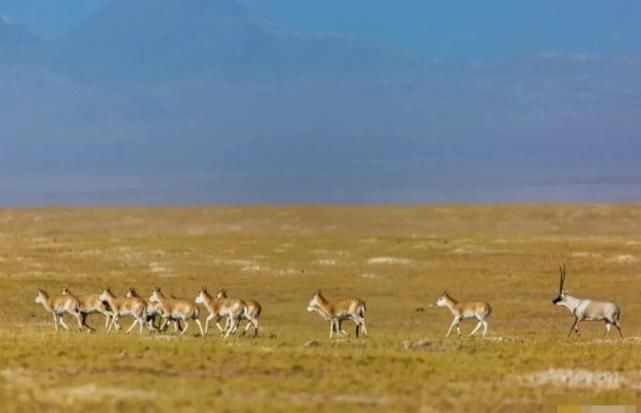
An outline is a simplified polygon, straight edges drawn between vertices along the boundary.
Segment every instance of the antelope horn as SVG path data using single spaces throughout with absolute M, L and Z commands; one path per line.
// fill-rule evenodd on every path
M 564 268 L 559 263 L 560 275 L 560 285 L 559 294 L 561 294 L 563 289 L 564 283 Z

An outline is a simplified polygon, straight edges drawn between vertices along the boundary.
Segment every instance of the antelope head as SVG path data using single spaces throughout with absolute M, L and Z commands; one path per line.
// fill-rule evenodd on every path
M 207 289 L 206 287 L 202 287 L 195 299 L 195 303 L 200 304 L 205 304 L 208 294 Z
M 307 307 L 307 311 L 310 312 L 319 311 L 317 310 L 321 309 L 321 305 L 323 300 L 321 291 L 320 289 L 316 291 L 316 292 L 312 297 L 309 302 Z
M 48 298 L 48 294 L 43 290 L 38 289 L 40 290 L 37 291 L 37 295 L 35 299 L 35 303 L 40 304 L 45 304 Z
M 227 289 L 223 288 L 224 289 L 219 290 L 216 294 L 215 298 L 219 298 L 217 299 L 223 298 L 227 298 Z
M 105 302 L 107 301 L 114 296 L 110 289 L 106 287 L 100 295 L 99 298 L 100 301 Z
M 65 287 L 65 288 L 62 289 L 61 294 L 62 295 L 69 295 L 71 294 L 69 289 Z
M 451 299 L 446 291 L 444 291 L 442 295 L 437 299 L 436 304 L 439 307 L 447 307 L 449 300 Z
M 564 286 L 566 275 L 566 271 L 565 264 L 561 265 L 559 265 L 560 273 L 560 284 L 559 293 L 558 297 L 553 300 L 553 304 L 558 305 L 566 305 L 567 292 L 564 288 Z
M 160 301 L 161 291 L 160 287 L 156 287 L 151 295 L 148 300 L 151 303 L 157 303 Z

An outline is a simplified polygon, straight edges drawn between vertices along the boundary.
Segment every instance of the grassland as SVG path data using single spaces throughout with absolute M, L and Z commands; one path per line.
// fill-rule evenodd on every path
M 641 391 L 641 206 L 517 206 L 441 207 L 332 208 L 328 207 L 15 209 L 0 211 L 0 405 L 3 411 L 256 411 L 320 411 L 517 412 L 551 411 L 560 402 L 636 404 Z M 54 333 L 50 316 L 33 302 L 37 287 L 55 292 L 65 286 L 77 293 L 97 292 L 107 285 L 120 294 L 130 285 L 147 294 L 156 284 L 175 296 L 194 298 L 201 285 L 229 288 L 230 294 L 259 300 L 264 306 L 261 335 L 256 339 L 238 338 L 223 341 L 218 337 L 104 334 L 100 316 L 88 319 L 98 333 Z M 568 287 L 574 295 L 616 301 L 621 305 L 625 340 L 600 338 L 605 327 L 600 323 L 582 325 L 582 337 L 566 338 L 572 319 L 566 310 L 550 304 L 558 289 L 557 263 L 568 263 Z M 308 299 L 318 287 L 329 297 L 357 296 L 367 301 L 369 338 L 328 341 L 328 325 L 317 315 L 304 312 Z M 444 288 L 458 299 L 484 299 L 494 306 L 488 339 L 443 338 L 452 315 L 432 305 Z M 465 333 L 474 328 L 472 323 L 462 326 Z

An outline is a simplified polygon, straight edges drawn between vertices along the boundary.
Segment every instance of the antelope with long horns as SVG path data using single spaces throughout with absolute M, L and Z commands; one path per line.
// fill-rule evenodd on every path
M 51 313 L 53 316 L 55 331 L 58 332 L 58 323 L 66 330 L 70 330 L 63 319 L 64 314 L 69 314 L 77 320 L 79 330 L 87 329 L 90 333 L 93 329 L 85 324 L 80 311 L 80 305 L 77 298 L 71 295 L 59 295 L 50 297 L 46 291 L 39 289 L 34 303 L 40 304 L 44 307 L 46 311 Z
M 482 336 L 485 337 L 488 329 L 488 325 L 487 318 L 492 314 L 492 308 L 487 302 L 458 302 L 454 299 L 445 291 L 438 299 L 436 303 L 437 307 L 446 307 L 451 311 L 454 316 L 454 320 L 451 324 L 445 338 L 448 338 L 453 328 L 456 327 L 458 336 L 461 335 L 460 326 L 461 320 L 472 319 L 476 319 L 478 322 L 476 328 L 469 334 L 473 337 L 482 326 L 483 328 Z
M 579 335 L 578 323 L 582 321 L 604 321 L 606 325 L 606 330 L 603 337 L 608 335 L 612 327 L 615 326 L 619 332 L 620 335 L 623 339 L 623 335 L 619 321 L 620 315 L 620 310 L 617 304 L 610 302 L 601 302 L 588 299 L 580 299 L 569 295 L 567 291 L 564 289 L 566 274 L 565 264 L 559 266 L 560 272 L 560 285 L 558 297 L 553 300 L 553 304 L 566 307 L 574 316 L 575 320 L 568 334 L 568 338 L 574 330 Z
M 307 312 L 316 312 L 327 321 L 330 323 L 330 339 L 333 337 L 335 332 L 344 336 L 348 335 L 341 327 L 341 322 L 347 320 L 351 320 L 355 322 L 356 326 L 356 337 L 358 337 L 361 331 L 366 336 L 368 335 L 365 320 L 365 315 L 367 310 L 365 302 L 363 300 L 356 298 L 333 301 L 326 299 L 322 294 L 321 290 L 317 290 L 310 300 L 307 307 Z

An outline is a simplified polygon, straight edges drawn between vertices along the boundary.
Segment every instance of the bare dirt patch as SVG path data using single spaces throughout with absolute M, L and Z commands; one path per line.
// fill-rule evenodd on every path
M 397 257 L 375 257 L 368 260 L 368 264 L 393 264 L 406 265 L 411 264 L 412 261 L 410 259 Z
M 629 388 L 636 389 L 640 388 L 639 384 L 627 378 L 616 372 L 606 371 L 591 371 L 583 369 L 550 369 L 519 377 L 517 381 L 524 385 L 533 386 L 546 386 L 546 385 L 567 387 L 572 389 L 587 388 L 599 390 L 614 390 L 624 388 Z

